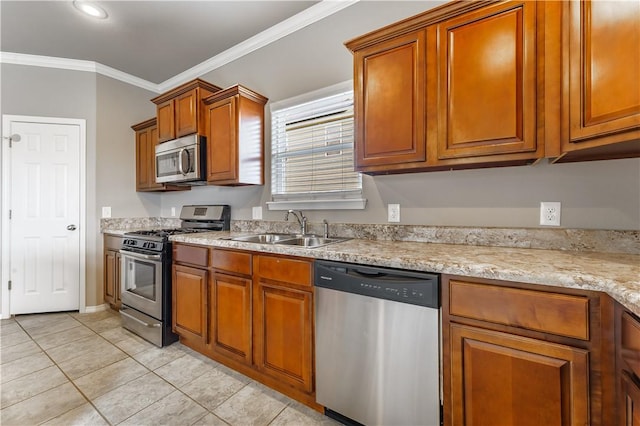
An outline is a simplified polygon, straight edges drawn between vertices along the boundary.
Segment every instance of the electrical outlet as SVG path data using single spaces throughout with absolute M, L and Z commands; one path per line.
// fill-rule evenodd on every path
M 171 217 L 175 217 L 176 215 L 176 209 L 175 207 L 171 207 Z
M 400 222 L 400 204 L 388 204 L 388 222 Z
M 253 207 L 252 208 L 252 219 L 257 220 L 262 220 L 262 207 L 260 206 L 255 206 Z
M 540 225 L 547 226 L 560 226 L 561 212 L 561 202 L 540 202 Z
M 109 206 L 103 206 L 102 209 L 102 218 L 111 218 L 111 207 Z

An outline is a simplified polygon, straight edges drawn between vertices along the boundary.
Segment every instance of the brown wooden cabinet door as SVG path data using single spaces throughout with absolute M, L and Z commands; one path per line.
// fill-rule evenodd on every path
M 359 171 L 369 171 L 368 166 L 383 166 L 390 171 L 404 163 L 424 163 L 426 159 L 425 112 L 426 52 L 426 35 L 424 30 L 419 30 L 354 52 L 355 75 L 354 94 L 356 133 L 355 144 L 355 169 Z
M 247 364 L 251 364 L 251 295 L 252 281 L 246 278 L 242 278 L 224 274 L 216 271 L 212 275 L 209 294 L 210 302 L 209 321 L 210 345 L 214 351 L 226 356 L 231 357 Z
M 207 339 L 207 300 L 206 293 L 208 272 L 205 270 L 174 264 L 172 274 L 173 278 L 172 283 L 172 319 L 173 331 L 178 335 L 200 340 L 204 344 Z
M 193 89 L 179 96 L 175 100 L 175 129 L 176 137 L 179 137 L 191 134 L 196 133 L 198 129 L 197 124 L 197 103 L 199 102 L 197 89 Z
M 143 191 L 148 189 L 150 184 L 150 167 L 151 165 L 149 155 L 152 143 L 150 134 L 146 129 L 136 132 L 136 191 Z
M 116 256 L 120 254 L 119 253 L 108 249 L 104 254 L 104 277 L 103 281 L 104 289 L 104 300 L 111 305 L 116 304 L 116 281 L 119 270 L 119 264 Z
M 111 308 L 119 310 L 121 306 L 121 292 L 120 288 L 121 276 L 120 267 L 121 269 L 121 256 L 119 252 L 122 242 L 122 237 L 106 234 L 103 238 L 104 261 L 103 266 L 103 293 L 104 301 L 109 304 Z
M 115 252 L 115 277 L 113 287 L 113 292 L 114 306 L 116 309 L 120 309 L 122 303 L 121 300 L 121 256 L 120 252 Z
M 158 138 L 158 142 L 165 142 L 176 138 L 175 119 L 175 99 L 171 99 L 157 105 L 157 116 Z
M 208 138 L 207 143 L 207 150 L 208 154 L 207 163 L 207 181 L 214 183 L 220 181 L 236 180 L 238 176 L 238 139 L 237 130 L 238 126 L 237 105 L 237 96 L 233 96 L 219 101 L 207 106 L 206 115 L 206 125 Z
M 439 160 L 530 152 L 535 156 L 536 148 L 536 2 L 508 2 L 504 4 L 486 7 L 455 17 L 438 24 L 438 95 L 437 99 L 438 121 L 437 154 Z
M 155 148 L 158 144 L 158 129 L 156 125 L 148 129 L 148 147 L 149 147 L 147 155 L 148 173 L 148 188 L 152 190 L 163 190 L 165 186 L 161 183 L 156 183 L 156 167 L 155 152 Z
M 620 413 L 621 420 L 620 422 L 621 426 L 640 426 L 640 388 L 633 380 L 630 375 L 623 373 L 621 378 L 622 382 L 621 385 L 622 393 L 620 396 L 622 409 Z
M 572 1 L 569 5 L 569 39 L 567 44 L 569 61 L 570 143 L 589 147 L 604 143 L 632 140 L 640 137 L 640 3 L 636 1 Z M 600 141 L 593 141 L 593 138 L 609 137 Z
M 158 136 L 157 126 L 153 126 L 136 132 L 136 191 L 142 191 L 163 190 L 164 186 L 155 182 L 156 175 L 155 148 L 158 143 Z
M 451 416 L 451 425 L 466 425 L 584 425 L 589 423 L 589 356 L 588 351 L 567 346 L 452 323 L 450 327 L 450 370 L 445 366 L 445 374 L 450 371 L 451 390 L 450 401 Z
M 313 329 L 312 293 L 293 289 L 262 280 L 257 280 L 254 297 L 254 363 L 258 370 L 306 392 L 311 392 L 313 388 Z
M 621 358 L 624 364 L 622 367 L 639 377 L 640 377 L 640 322 L 628 312 L 624 312 L 621 319 L 620 334 L 620 347 L 619 349 Z

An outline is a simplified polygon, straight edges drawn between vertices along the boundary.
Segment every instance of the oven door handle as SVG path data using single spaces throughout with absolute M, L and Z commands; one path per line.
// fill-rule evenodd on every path
M 158 261 L 162 259 L 160 254 L 152 255 L 148 255 L 135 252 L 123 249 L 121 249 L 120 252 L 122 254 L 129 257 L 142 259 L 149 260 L 154 260 Z
M 123 310 L 122 311 L 121 309 L 120 314 L 125 316 L 137 322 L 146 327 L 153 328 L 161 327 L 161 323 L 151 324 L 147 323 L 133 316 L 128 314 Z

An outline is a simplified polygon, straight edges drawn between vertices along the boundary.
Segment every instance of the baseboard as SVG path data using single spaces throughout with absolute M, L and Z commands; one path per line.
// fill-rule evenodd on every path
M 90 306 L 86 306 L 85 309 L 85 313 L 94 313 L 107 310 L 109 307 L 109 305 L 107 304 L 101 304 L 103 305 Z

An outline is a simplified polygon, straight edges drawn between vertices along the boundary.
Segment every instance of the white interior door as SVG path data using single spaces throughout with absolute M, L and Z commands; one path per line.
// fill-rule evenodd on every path
M 20 135 L 20 141 L 14 142 L 9 150 L 10 160 L 10 184 L 9 207 L 11 211 L 9 222 L 10 279 L 12 284 L 10 295 L 10 313 L 14 314 L 76 310 L 80 307 L 80 174 L 80 125 L 22 122 L 11 122 L 10 134 Z

